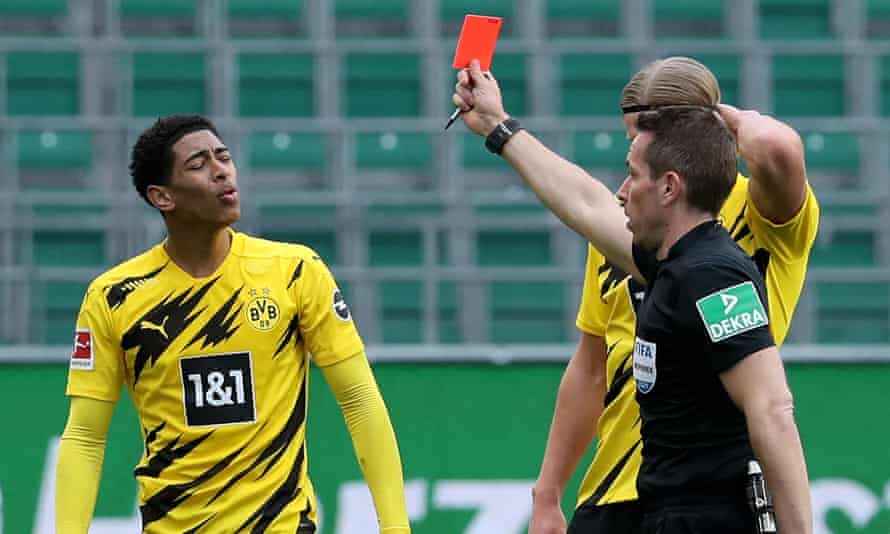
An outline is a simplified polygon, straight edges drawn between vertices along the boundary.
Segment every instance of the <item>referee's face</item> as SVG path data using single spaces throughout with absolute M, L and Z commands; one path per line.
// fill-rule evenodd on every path
M 649 166 L 642 157 L 651 141 L 653 133 L 643 132 L 635 136 L 631 144 L 627 159 L 628 174 L 616 195 L 622 204 L 627 218 L 627 226 L 632 233 L 637 244 L 648 249 L 657 249 L 660 245 L 663 236 L 664 220 L 664 214 L 659 201 L 660 180 L 653 180 Z

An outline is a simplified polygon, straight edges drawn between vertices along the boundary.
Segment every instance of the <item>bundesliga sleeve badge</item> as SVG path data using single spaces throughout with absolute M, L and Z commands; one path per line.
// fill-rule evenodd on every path
M 70 368 L 81 370 L 94 370 L 94 359 L 92 347 L 91 333 L 89 329 L 77 329 L 75 334 L 73 350 L 70 361 Z

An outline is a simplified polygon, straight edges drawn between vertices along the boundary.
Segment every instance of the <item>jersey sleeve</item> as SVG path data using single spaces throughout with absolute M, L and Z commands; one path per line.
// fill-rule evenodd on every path
M 600 268 L 605 264 L 605 258 L 592 245 L 588 245 L 588 252 L 582 296 L 576 320 L 576 326 L 582 331 L 588 334 L 603 337 L 605 333 L 609 315 L 609 307 L 601 295 L 599 275 Z
M 364 347 L 355 325 L 349 308 L 330 271 L 318 255 L 312 252 L 311 258 L 303 259 L 304 265 L 302 270 L 301 283 L 295 286 L 297 291 L 296 300 L 298 304 L 297 311 L 300 329 L 305 339 L 307 347 L 317 365 L 322 367 L 333 364 L 364 351 Z
M 694 346 L 700 346 L 704 355 L 714 372 L 721 373 L 751 354 L 775 344 L 769 326 L 765 286 L 762 280 L 743 269 L 730 266 L 707 264 L 690 269 L 679 279 L 675 289 L 679 308 L 678 312 Z
M 800 211 L 790 220 L 781 224 L 774 223 L 759 213 L 748 192 L 746 216 L 747 223 L 758 240 L 772 255 L 780 258 L 787 262 L 791 262 L 808 257 L 814 243 L 818 229 L 820 213 L 818 202 L 811 188 L 808 183 L 806 197 Z
M 74 344 L 70 360 L 66 395 L 71 396 L 80 396 L 105 401 L 116 402 L 119 398 L 124 376 L 124 361 L 120 341 L 115 333 L 110 314 L 101 288 L 95 283 L 88 288 L 77 318 L 74 339 Z

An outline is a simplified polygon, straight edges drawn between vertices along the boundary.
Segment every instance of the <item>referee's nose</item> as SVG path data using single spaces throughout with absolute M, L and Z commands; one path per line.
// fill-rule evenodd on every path
M 620 205 L 625 206 L 627 199 L 627 191 L 630 178 L 631 177 L 627 176 L 622 183 L 616 194 L 616 198 L 618 199 Z

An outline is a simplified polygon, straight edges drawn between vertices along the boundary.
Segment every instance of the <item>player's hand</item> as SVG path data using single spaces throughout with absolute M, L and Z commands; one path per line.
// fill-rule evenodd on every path
M 478 60 L 473 60 L 469 68 L 458 72 L 453 99 L 454 105 L 462 110 L 461 117 L 468 129 L 480 135 L 486 136 L 494 130 L 497 124 L 509 117 L 503 107 L 501 92 L 496 80 L 489 72 L 482 72 Z
M 533 507 L 531 520 L 529 524 L 528 534 L 566 534 L 567 528 L 566 520 L 562 511 L 558 503 L 547 504 L 539 503 L 534 503 Z

